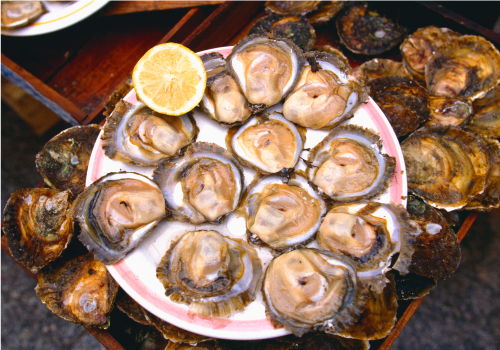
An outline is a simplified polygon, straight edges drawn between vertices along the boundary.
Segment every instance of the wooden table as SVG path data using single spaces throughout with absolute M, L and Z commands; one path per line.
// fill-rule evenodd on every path
M 104 119 L 104 104 L 112 93 L 129 81 L 132 69 L 138 60 L 148 49 L 157 44 L 167 42 L 178 42 L 195 51 L 201 51 L 209 48 L 233 45 L 246 35 L 257 19 L 265 15 L 263 2 L 188 1 L 184 2 L 111 2 L 88 19 L 57 32 L 34 37 L 14 37 L 2 36 L 2 53 L 1 70 L 3 75 L 50 108 L 63 119 L 73 125 L 99 123 Z M 376 4 L 379 11 L 405 25 L 410 33 L 421 27 L 432 25 L 449 28 L 463 34 L 483 35 L 499 48 L 500 36 L 485 28 L 433 2 L 383 2 Z M 386 339 L 373 343 L 372 348 L 385 349 L 389 348 L 420 303 L 420 299 L 402 304 L 399 310 L 398 322 L 394 330 Z M 87 328 L 107 349 L 125 349 L 129 337 L 117 326 L 106 331 Z M 333 22 L 316 27 L 317 45 L 328 44 L 341 49 Z M 477 214 L 470 213 L 457 233 L 461 241 L 472 224 Z M 367 59 L 350 54 L 344 50 L 353 67 Z M 395 48 L 383 56 L 400 60 L 399 50 Z M 2 249 L 6 250 L 2 236 Z

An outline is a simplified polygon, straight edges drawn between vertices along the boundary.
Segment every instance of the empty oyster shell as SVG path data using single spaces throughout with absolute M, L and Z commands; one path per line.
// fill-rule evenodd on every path
M 94 253 L 97 259 L 107 264 L 115 263 L 136 247 L 152 230 L 167 213 L 163 195 L 157 184 L 145 176 L 137 173 L 123 173 L 110 173 L 102 177 L 90 185 L 78 196 L 73 205 L 73 210 L 81 228 L 81 232 L 78 237 L 88 250 Z
M 453 44 L 435 53 L 429 60 L 426 65 L 425 74 L 425 78 L 429 94 L 439 96 L 468 98 L 472 100 L 483 97 L 487 92 L 500 82 L 500 52 L 495 48 L 491 42 L 480 36 L 464 35 L 454 40 Z
M 280 102 L 294 87 L 299 78 L 301 69 L 305 61 L 302 50 L 295 45 L 292 41 L 282 38 L 271 38 L 257 34 L 253 34 L 246 37 L 236 44 L 233 48 L 231 53 L 226 59 L 229 72 L 233 75 L 247 99 L 252 104 L 267 107 L 272 106 Z
M 73 236 L 73 220 L 70 214 L 71 200 L 71 191 L 60 191 L 44 188 L 35 188 L 33 189 L 22 189 L 12 193 L 4 209 L 4 220 L 2 229 L 5 235 L 7 247 L 14 258 L 25 265 L 31 272 L 36 273 L 43 267 L 58 257 L 67 246 Z
M 103 151 L 109 158 L 140 166 L 155 166 L 163 159 L 180 155 L 186 146 L 197 138 L 198 130 L 195 121 L 192 117 L 186 114 L 178 117 L 164 115 L 153 111 L 141 102 L 134 105 L 121 99 L 116 105 L 112 113 L 106 119 L 101 138 Z
M 109 327 L 109 314 L 114 306 L 114 302 L 119 286 L 111 276 L 102 262 L 95 260 L 92 254 L 88 254 L 44 268 L 38 275 L 38 283 L 36 289 L 36 294 L 54 314 L 69 321 L 87 326 L 105 328 Z
M 1 1 L 1 27 L 5 29 L 17 28 L 28 25 L 36 20 L 47 11 L 42 1 Z
M 285 119 L 280 113 L 275 112 L 270 115 L 261 115 L 251 119 L 243 125 L 237 128 L 231 129 L 226 136 L 226 141 L 227 149 L 234 154 L 241 163 L 266 174 L 275 173 L 288 173 L 297 164 L 305 142 L 305 130 L 296 126 L 291 122 Z
M 345 47 L 354 53 L 368 55 L 376 55 L 389 50 L 400 42 L 406 34 L 406 28 L 402 27 L 375 11 L 368 9 L 369 5 L 366 3 L 361 3 L 353 2 L 343 7 L 336 19 L 336 26 L 340 41 Z
M 64 130 L 46 143 L 40 152 L 36 155 L 35 162 L 38 172 L 43 176 L 44 180 L 51 188 L 63 191 L 69 189 L 75 198 L 85 187 L 86 176 L 89 162 L 93 147 L 101 129 L 99 125 L 88 125 L 86 126 L 75 126 Z
M 207 114 L 213 119 L 219 122 L 221 126 L 239 125 L 247 120 L 253 114 L 249 104 L 235 80 L 228 72 L 226 68 L 226 62 L 223 56 L 219 53 L 215 52 L 201 56 L 203 62 L 207 73 L 207 86 L 200 105 Z
M 492 89 L 482 98 L 476 99 L 473 103 L 473 116 L 471 119 L 469 124 L 466 129 L 475 133 L 495 138 L 500 138 L 500 83 Z
M 283 106 L 283 115 L 289 120 L 304 127 L 316 129 L 330 128 L 353 116 L 356 109 L 368 99 L 367 89 L 363 86 L 348 77 L 350 67 L 330 53 L 314 51 L 316 52 L 308 52 L 306 56 L 311 64 L 304 67 L 299 80 L 294 89 L 285 100 Z
M 173 242 L 157 267 L 157 276 L 166 289 L 166 294 L 171 300 L 189 305 L 191 311 L 207 316 L 221 317 L 228 316 L 243 309 L 249 303 L 255 299 L 260 283 L 262 268 L 261 262 L 256 252 L 247 243 L 242 240 L 231 239 L 223 236 L 217 231 L 191 231 L 182 235 L 177 241 Z
M 370 95 L 379 106 L 389 121 L 394 130 L 397 137 L 402 137 L 417 129 L 420 124 L 428 119 L 429 113 L 429 99 L 427 90 L 418 84 L 410 78 L 394 76 L 386 76 L 371 80 L 368 84 L 370 91 Z
M 356 274 L 355 263 L 345 256 L 330 252 L 325 252 L 306 248 L 289 251 L 280 255 L 272 260 L 265 273 L 263 289 L 264 299 L 266 306 L 266 313 L 271 320 L 279 324 L 283 324 L 286 329 L 299 336 L 309 331 L 317 330 L 335 333 L 355 322 L 359 316 L 364 302 Z
M 326 207 L 323 200 L 305 178 L 299 175 L 293 174 L 289 180 L 277 175 L 271 175 L 261 178 L 257 177 L 247 189 L 242 204 L 243 211 L 246 218 L 246 225 L 252 241 L 260 240 L 275 249 L 280 249 L 305 243 L 313 237 L 320 225 L 321 219 L 326 211 Z
M 338 125 L 321 142 L 310 151 L 308 161 L 307 176 L 324 194 L 337 201 L 347 202 L 375 197 L 385 189 L 394 174 L 396 162 L 395 158 L 382 153 L 380 137 L 367 129 L 353 125 Z
M 154 171 L 153 179 L 162 190 L 167 205 L 171 210 L 176 219 L 197 224 L 205 222 L 220 222 L 231 212 L 236 209 L 240 201 L 243 189 L 244 178 L 243 171 L 237 160 L 226 150 L 216 144 L 201 142 L 195 142 L 188 147 L 183 157 L 162 162 Z

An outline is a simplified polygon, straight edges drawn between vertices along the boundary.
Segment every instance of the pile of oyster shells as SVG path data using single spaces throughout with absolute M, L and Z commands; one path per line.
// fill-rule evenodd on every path
M 56 315 L 86 326 L 108 327 L 110 311 L 114 305 L 138 322 L 152 328 L 149 342 L 176 344 L 206 344 L 206 348 L 225 348 L 223 344 L 183 330 L 153 316 L 123 293 L 115 302 L 119 287 L 104 267 L 125 257 L 164 219 L 203 225 L 209 229 L 189 231 L 174 239 L 157 268 L 157 276 L 171 300 L 188 305 L 193 312 L 210 317 L 227 317 L 242 310 L 262 292 L 268 318 L 308 342 L 312 332 L 323 332 L 315 341 L 336 342 L 346 348 L 368 348 L 368 340 L 386 338 L 396 322 L 397 299 L 416 298 L 428 292 L 440 279 L 448 278 L 457 268 L 461 258 L 458 241 L 443 213 L 435 208 L 485 210 L 499 206 L 499 135 L 485 134 L 495 128 L 477 126 L 494 119 L 489 112 L 499 99 L 485 100 L 498 89 L 498 51 L 482 38 L 456 35 L 447 29 L 423 28 L 406 38 L 401 46 L 404 62 L 374 59 L 352 71 L 343 55 L 330 51 L 304 51 L 288 39 L 260 34 L 249 35 L 234 47 L 228 58 L 213 53 L 202 57 L 208 76 L 205 95 L 199 109 L 227 130 L 226 147 L 196 140 L 199 130 L 191 113 L 175 118 L 156 113 L 140 102 L 134 105 L 120 99 L 106 119 L 101 138 L 105 156 L 120 162 L 154 168 L 152 178 L 136 173 L 121 172 L 107 174 L 85 188 L 85 180 L 90 152 L 101 128 L 97 126 L 72 127 L 51 140 L 37 156 L 37 167 L 50 189 L 24 189 L 14 193 L 4 209 L 4 232 L 11 255 L 38 276 L 37 294 Z M 396 131 L 402 129 L 401 138 L 411 194 L 406 207 L 378 200 L 394 174 L 395 160 L 382 152 L 382 139 L 371 130 L 348 124 L 348 120 L 367 99 L 369 87 Z M 228 237 L 217 229 L 234 212 L 246 220 L 247 239 Z M 461 111 L 472 109 L 475 120 L 465 129 L 461 126 L 426 126 L 417 130 L 422 124 L 464 119 Z M 409 106 L 410 121 L 392 116 L 384 100 Z M 327 136 L 310 150 L 303 148 L 309 130 L 327 130 Z M 431 53 L 422 67 L 412 60 L 410 47 L 420 46 Z M 65 254 L 75 231 L 88 251 Z M 471 74 L 467 69 L 467 48 L 477 54 Z M 265 265 L 260 259 L 258 249 L 267 249 L 273 258 Z M 276 347 L 287 348 L 299 340 L 284 338 Z M 463 87 L 452 86 L 448 81 L 474 83 Z M 381 84 L 379 80 L 396 76 L 395 82 Z M 408 85 L 412 92 L 406 95 L 398 93 Z M 446 79 L 450 77 L 471 76 L 475 79 Z M 245 169 L 255 175 L 245 180 Z M 430 122 L 428 115 L 441 114 Z M 491 68 L 478 69 L 480 62 Z M 448 107 L 438 107 L 430 102 L 441 103 Z M 407 103 L 409 94 L 416 98 Z

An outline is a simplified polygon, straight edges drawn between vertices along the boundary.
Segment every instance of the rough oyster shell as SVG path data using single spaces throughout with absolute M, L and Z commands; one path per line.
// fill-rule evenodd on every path
M 22 189 L 12 193 L 4 209 L 4 220 L 2 229 L 5 235 L 7 247 L 15 259 L 22 263 L 35 274 L 43 267 L 60 256 L 62 252 L 67 246 L 73 236 L 73 219 L 70 214 L 71 200 L 71 194 L 69 190 L 61 191 L 44 188 L 36 188 L 32 189 Z
M 257 254 L 245 241 L 228 238 L 213 230 L 211 231 L 190 231 L 181 236 L 177 241 L 173 242 L 157 267 L 157 276 L 166 289 L 166 294 L 171 300 L 189 305 L 191 311 L 207 316 L 222 317 L 230 315 L 241 310 L 248 304 L 255 299 L 260 283 L 262 268 L 261 261 Z
M 291 41 L 283 38 L 271 38 L 257 34 L 253 34 L 246 37 L 235 45 L 226 60 L 228 69 L 235 79 L 249 102 L 254 105 L 260 105 L 265 108 L 279 103 L 294 87 L 300 76 L 300 72 L 305 61 L 302 50 Z
M 46 143 L 40 152 L 36 155 L 35 162 L 38 171 L 50 187 L 61 191 L 70 190 L 74 197 L 81 193 L 85 187 L 86 176 L 89 162 L 93 147 L 101 129 L 100 125 L 88 125 L 86 126 L 75 126 L 64 130 Z
M 163 195 L 157 184 L 145 176 L 137 173 L 123 173 L 110 173 L 102 177 L 90 185 L 77 198 L 73 204 L 72 210 L 81 227 L 81 232 L 78 237 L 88 250 L 94 253 L 97 259 L 107 264 L 115 263 L 136 247 L 152 230 L 167 213 Z
M 476 99 L 473 103 L 473 115 L 466 129 L 475 133 L 495 138 L 500 138 L 500 83 L 492 89 L 482 98 Z
M 473 113 L 472 104 L 468 99 L 452 98 L 430 95 L 429 98 L 429 119 L 423 124 L 427 126 L 442 125 L 448 125 L 463 126 L 467 125 Z
M 4 29 L 9 29 L 16 28 L 28 25 L 36 20 L 47 11 L 42 1 L 1 1 L 1 27 Z
M 308 161 L 307 176 L 319 189 L 324 194 L 337 201 L 347 202 L 372 198 L 382 192 L 388 185 L 390 180 L 394 174 L 396 162 L 395 158 L 382 153 L 380 137 L 367 129 L 353 125 L 338 125 L 321 142 L 310 151 Z
M 154 171 L 153 178 L 161 189 L 167 206 L 171 209 L 175 219 L 198 224 L 205 222 L 220 222 L 231 212 L 236 209 L 240 201 L 243 190 L 244 179 L 243 170 L 235 158 L 226 150 L 216 144 L 201 142 L 195 142 L 189 146 L 182 158 L 161 162 Z
M 38 275 L 38 283 L 36 289 L 36 294 L 54 314 L 69 321 L 87 326 L 105 328 L 109 327 L 109 314 L 112 309 L 119 286 L 111 276 L 102 262 L 95 260 L 92 254 L 88 253 L 60 264 L 44 268 Z
M 162 160 L 180 155 L 188 144 L 196 139 L 198 132 L 195 120 L 189 115 L 185 114 L 178 117 L 164 115 L 153 111 L 141 102 L 134 105 L 121 99 L 116 105 L 114 110 L 106 119 L 101 138 L 103 151 L 109 158 L 140 166 L 155 166 Z
M 305 178 L 299 175 L 294 174 L 288 179 L 275 175 L 270 175 L 262 178 L 258 177 L 247 187 L 241 206 L 241 210 L 244 214 L 250 241 L 256 241 L 263 242 L 274 249 L 281 249 L 305 243 L 313 237 L 320 225 L 321 219 L 326 211 L 326 206 L 323 200 Z
M 411 78 L 411 76 L 405 68 L 402 62 L 395 61 L 390 59 L 378 58 L 373 59 L 365 62 L 360 65 L 352 70 L 349 74 L 350 77 L 363 84 L 367 84 L 373 79 L 389 76 L 397 76 L 402 77 Z
M 226 136 L 226 144 L 227 148 L 242 164 L 266 174 L 275 173 L 282 173 L 286 175 L 297 164 L 305 142 L 305 130 L 286 120 L 280 113 L 274 112 L 269 115 L 262 114 L 251 119 L 243 125 L 237 128 L 231 129 Z
M 330 53 L 316 51 L 305 54 L 310 64 L 303 68 L 300 78 L 294 89 L 286 98 L 283 105 L 283 115 L 289 120 L 304 127 L 319 129 L 331 128 L 351 117 L 358 107 L 368 99 L 367 88 L 348 77 L 350 67 Z

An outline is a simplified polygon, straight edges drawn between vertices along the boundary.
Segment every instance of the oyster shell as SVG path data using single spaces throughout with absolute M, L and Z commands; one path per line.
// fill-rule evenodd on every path
M 73 219 L 70 214 L 71 200 L 71 194 L 69 190 L 61 191 L 44 188 L 35 188 L 33 189 L 22 189 L 12 193 L 4 209 L 3 231 L 5 236 L 7 246 L 12 256 L 35 274 L 43 267 L 60 256 L 62 252 L 67 246 L 73 236 Z
M 473 112 L 471 103 L 468 99 L 452 98 L 430 95 L 429 98 L 429 119 L 423 124 L 427 126 L 444 125 L 464 126 L 468 124 Z
M 70 190 L 75 197 L 82 192 L 85 187 L 86 176 L 90 158 L 94 144 L 102 128 L 97 125 L 88 125 L 86 126 L 77 126 L 66 129 L 48 141 L 36 156 L 35 163 L 38 171 L 44 179 L 45 183 L 53 189 L 63 190 Z
M 368 99 L 367 89 L 363 86 L 348 77 L 350 67 L 330 53 L 315 51 L 317 52 L 308 52 L 306 56 L 311 64 L 303 68 L 300 78 L 294 89 L 286 98 L 283 105 L 283 115 L 289 120 L 304 127 L 316 129 L 330 128 L 353 116 L 356 109 Z
M 36 294 L 54 314 L 69 321 L 87 326 L 105 328 L 109 327 L 109 314 L 113 307 L 119 286 L 111 276 L 102 262 L 95 260 L 92 254 L 88 253 L 56 265 L 44 268 L 38 275 L 38 283 L 36 287 Z
M 389 50 L 400 42 L 406 34 L 406 29 L 375 11 L 369 9 L 369 4 L 354 2 L 343 7 L 336 19 L 336 26 L 340 41 L 345 47 L 354 53 L 368 55 L 377 55 Z
M 395 158 L 382 153 L 380 137 L 367 129 L 353 125 L 338 125 L 321 142 L 310 151 L 308 161 L 307 176 L 319 189 L 323 193 L 337 201 L 347 202 L 372 198 L 382 192 L 388 185 L 390 180 L 394 174 L 396 162 Z
M 281 15 L 304 15 L 316 10 L 320 5 L 322 1 L 265 1 L 265 7 L 268 12 Z
M 398 62 L 390 59 L 378 58 L 373 59 L 365 62 L 360 65 L 352 70 L 349 75 L 351 77 L 357 81 L 363 84 L 368 84 L 372 80 L 380 77 L 393 76 L 397 76 L 402 77 L 411 78 L 411 76 L 407 71 L 404 66 L 402 62 Z
M 106 156 L 112 159 L 140 166 L 155 166 L 163 159 L 178 156 L 188 144 L 195 140 L 198 132 L 195 120 L 190 116 L 186 114 L 179 117 L 168 116 L 153 111 L 141 102 L 134 105 L 121 99 L 116 105 L 111 115 L 106 118 L 102 136 L 102 147 Z
M 300 76 L 300 72 L 305 61 L 302 50 L 295 45 L 292 41 L 282 38 L 269 38 L 266 36 L 255 34 L 246 37 L 238 42 L 233 48 L 231 53 L 226 59 L 228 69 L 235 79 L 249 102 L 254 105 L 260 105 L 264 107 L 272 106 L 280 102 L 294 87 Z
M 204 95 L 200 104 L 203 110 L 213 119 L 219 122 L 221 126 L 237 125 L 246 121 L 252 114 L 252 110 L 243 94 L 234 79 L 228 72 L 226 68 L 226 62 L 223 56 L 219 53 L 215 52 L 201 56 L 203 62 L 207 73 L 207 86 Z
M 243 189 L 244 179 L 243 170 L 235 158 L 227 151 L 221 147 L 214 144 L 202 142 L 195 142 L 189 146 L 182 158 L 162 162 L 154 170 L 153 179 L 162 190 L 167 206 L 171 209 L 175 219 L 198 224 L 205 222 L 220 222 L 231 212 L 236 209 L 240 201 Z
M 368 84 L 371 96 L 384 113 L 394 130 L 397 137 L 402 137 L 416 130 L 420 124 L 428 119 L 429 113 L 429 98 L 426 89 L 418 84 L 410 78 L 394 76 L 387 76 L 371 80 Z
M 433 288 L 437 285 L 437 281 L 433 278 L 429 278 L 412 273 L 407 274 L 403 276 L 399 274 L 395 271 L 391 271 L 391 275 L 395 276 L 396 284 L 396 288 L 397 298 L 400 300 L 405 300 L 421 298 L 428 294 L 432 288 Z
M 162 192 L 152 180 L 141 174 L 121 172 L 123 173 L 110 173 L 102 177 L 90 185 L 77 198 L 73 204 L 73 210 L 81 228 L 81 232 L 78 237 L 88 250 L 94 253 L 97 259 L 106 264 L 115 263 L 136 247 L 152 230 L 167 213 Z
M 355 263 L 346 257 L 332 252 L 325 252 L 306 248 L 289 251 L 280 255 L 272 260 L 265 273 L 263 289 L 264 299 L 266 306 L 266 313 L 271 320 L 282 325 L 298 337 L 309 331 L 317 330 L 335 333 L 355 322 L 361 311 L 364 301 L 356 274 Z
M 245 216 L 247 229 L 250 235 L 249 241 L 262 241 L 274 249 L 281 249 L 304 243 L 312 239 L 320 225 L 321 219 L 327 210 L 323 200 L 305 178 L 299 175 L 293 174 L 289 180 L 277 175 L 271 175 L 261 178 L 256 178 L 246 190 L 246 193 L 241 205 Z
M 473 115 L 466 129 L 475 133 L 495 138 L 500 138 L 500 84 L 498 84 L 483 97 L 475 100 L 472 105 L 473 109 Z
M 418 29 L 413 33 L 405 38 L 400 47 L 400 49 L 403 59 L 403 63 L 407 71 L 414 77 L 420 81 L 425 81 L 425 68 L 427 63 L 433 54 L 437 51 L 441 51 L 452 44 L 454 40 L 462 35 L 447 28 L 441 28 L 434 26 L 426 26 Z
M 47 11 L 42 1 L 1 1 L 1 27 L 4 29 L 11 29 L 25 26 L 37 20 L 42 15 L 47 12 Z
M 487 92 L 500 82 L 500 52 L 495 48 L 491 42 L 480 36 L 464 35 L 453 41 L 453 44 L 435 53 L 429 60 L 426 65 L 425 74 L 425 78 L 429 94 L 440 96 L 468 98 L 472 100 L 483 97 Z
M 291 122 L 285 119 L 280 113 L 275 112 L 269 115 L 265 114 L 254 117 L 242 126 L 230 130 L 226 137 L 226 141 L 227 149 L 243 164 L 266 174 L 275 173 L 281 173 L 286 174 L 297 164 L 305 142 L 305 130 L 296 126 Z
M 166 294 L 171 300 L 189 305 L 190 310 L 205 316 L 224 317 L 241 310 L 248 304 L 255 299 L 260 283 L 262 268 L 261 261 L 256 252 L 244 241 L 224 237 L 218 231 L 189 231 L 182 235 L 177 241 L 173 242 L 157 267 L 157 276 L 166 289 Z

